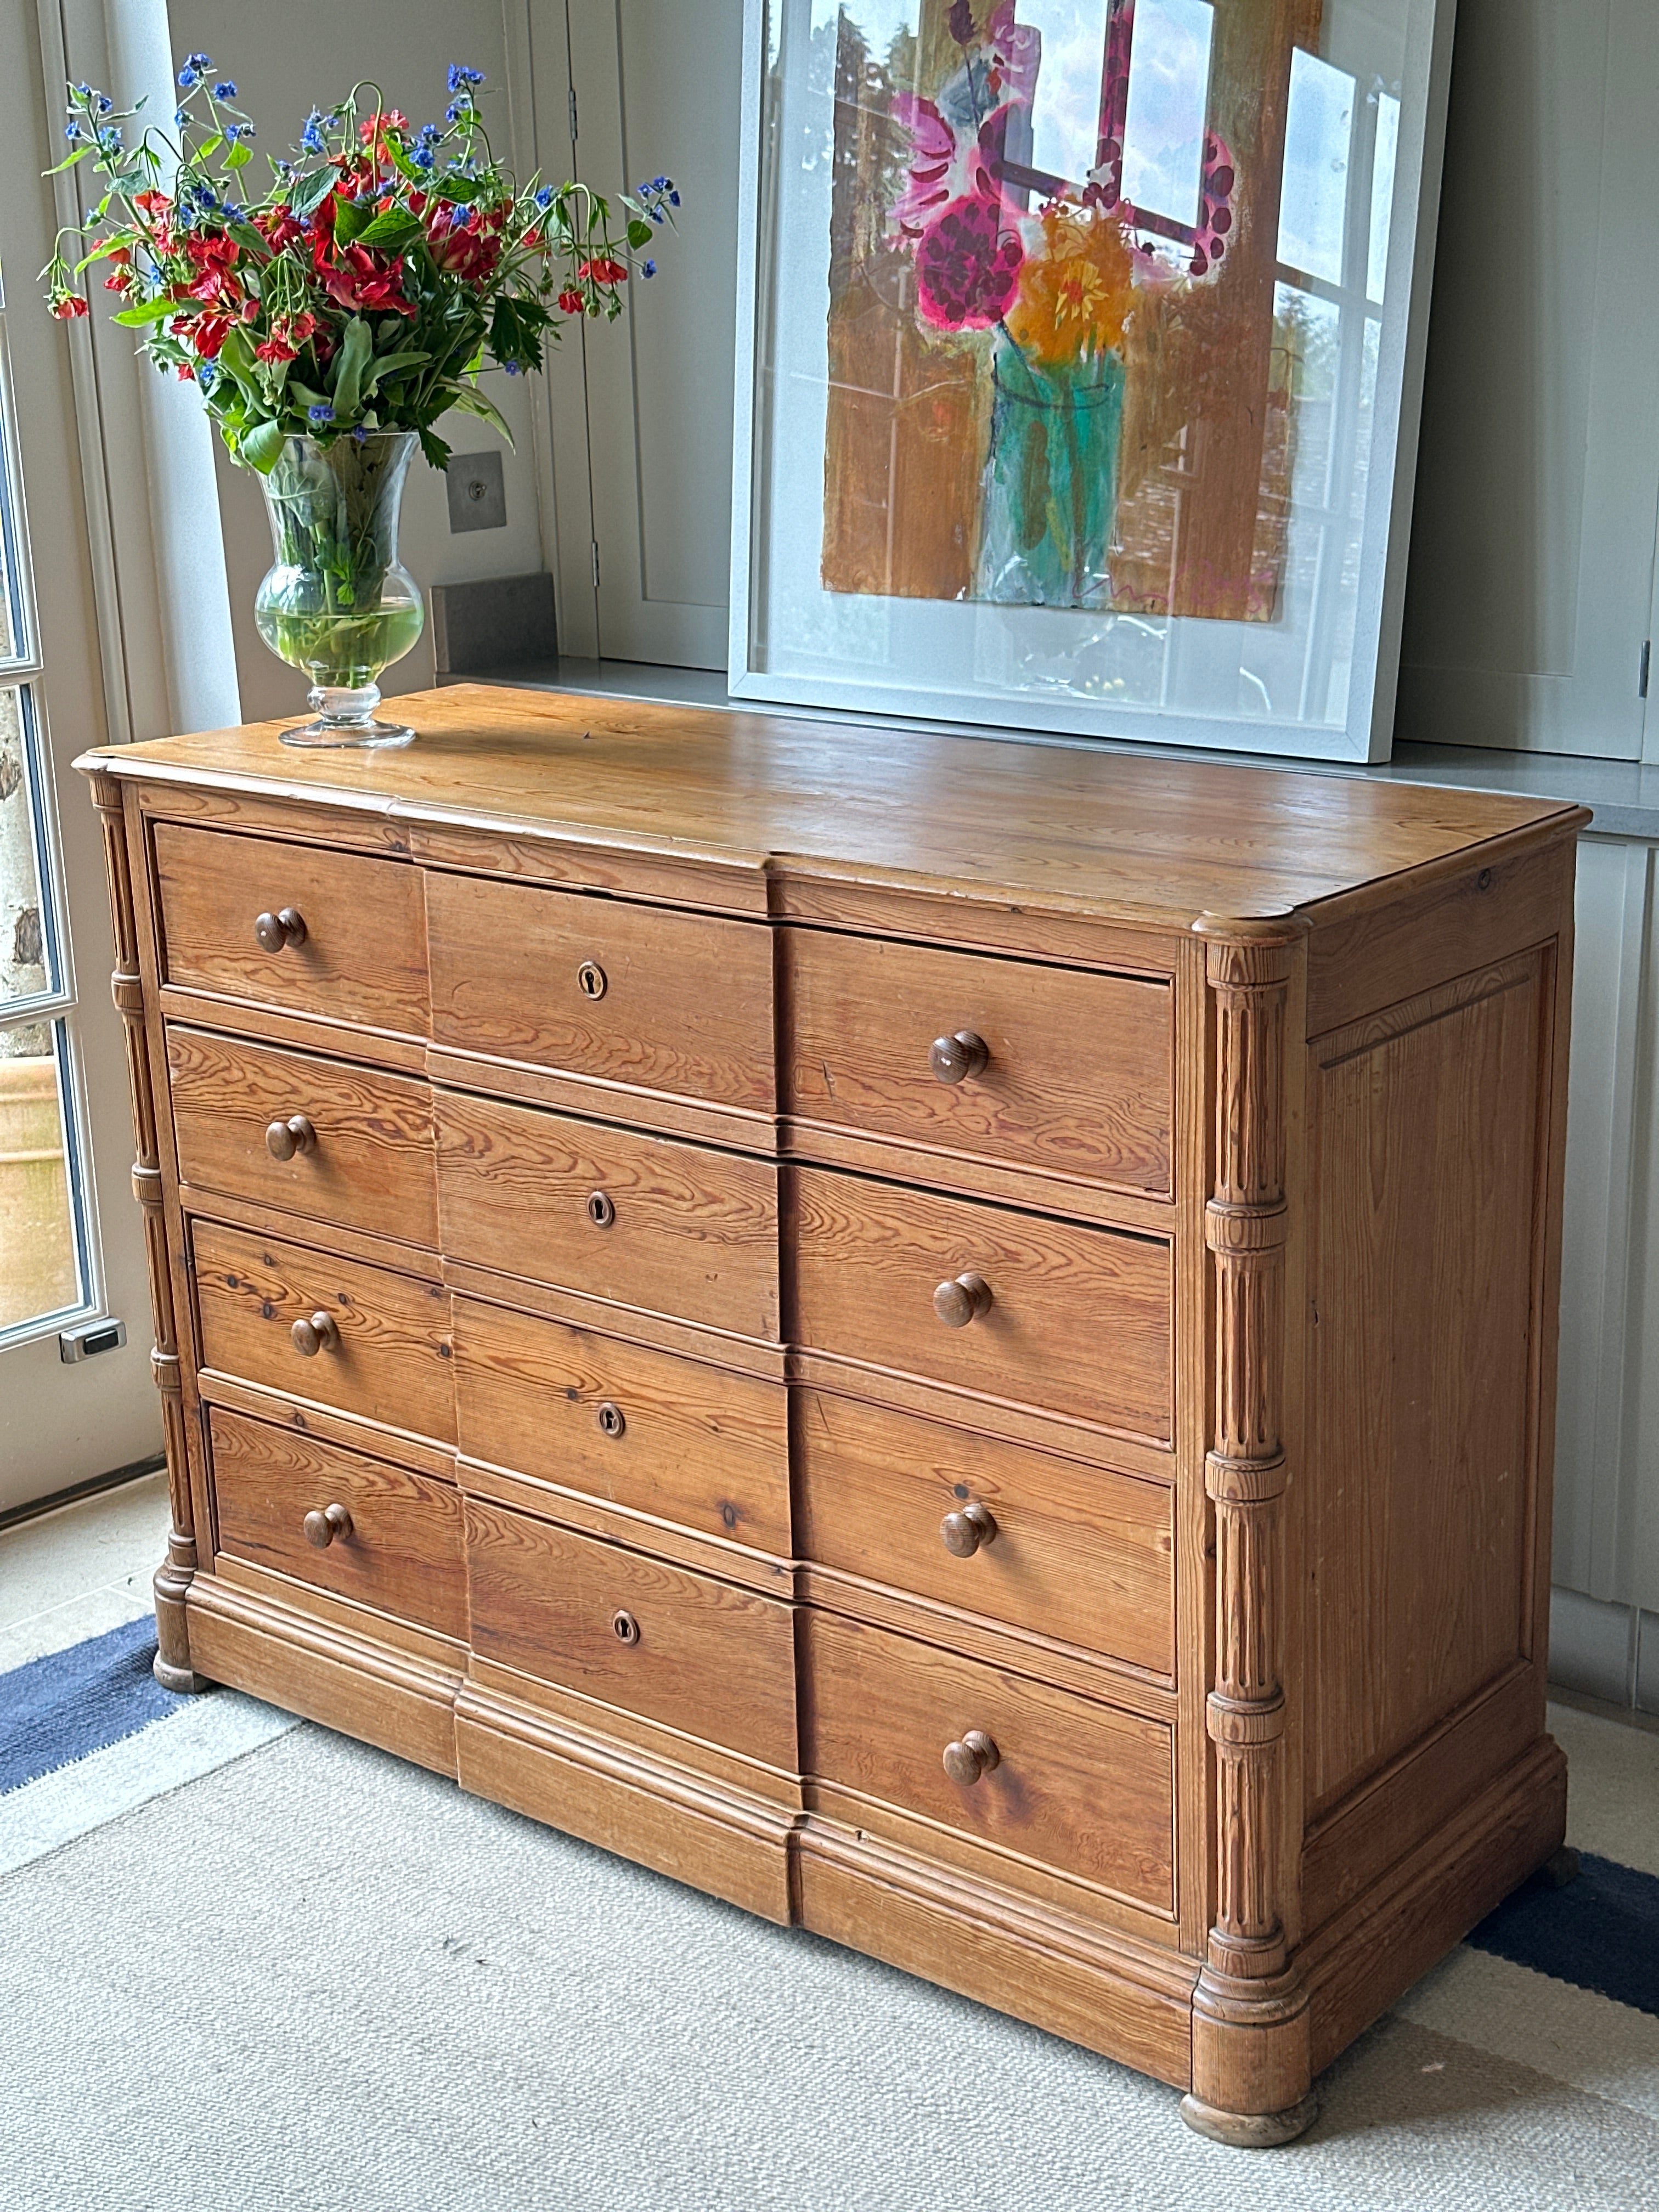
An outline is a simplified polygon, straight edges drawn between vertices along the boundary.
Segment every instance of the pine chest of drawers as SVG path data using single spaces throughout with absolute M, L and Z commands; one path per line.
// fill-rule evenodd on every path
M 461 686 L 404 702 L 422 736 L 406 754 L 294 754 L 262 726 L 88 756 L 106 834 L 175 1525 L 156 1589 L 163 1680 L 232 1683 L 454 1776 L 461 1784 L 752 1909 L 855 1945 L 1180 2086 L 1192 2122 L 1236 2142 L 1283 2141 L 1308 2121 L 1313 2075 L 1562 1838 L 1565 1770 L 1542 1725 L 1554 1350 L 1576 810 L 1516 798 Z

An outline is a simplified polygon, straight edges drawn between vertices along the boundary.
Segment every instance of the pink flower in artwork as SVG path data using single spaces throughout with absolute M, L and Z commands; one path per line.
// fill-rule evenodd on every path
M 1042 54 L 1042 33 L 1036 27 L 1017 22 L 1015 0 L 1000 0 L 986 26 L 985 41 L 992 54 L 1000 97 L 1030 106 L 1034 98 Z
M 975 194 L 948 202 L 923 231 L 915 251 L 918 303 L 924 319 L 939 329 L 951 331 L 990 327 L 1000 320 L 1013 300 L 1024 254 L 1018 235 L 1003 226 L 1000 202 Z
M 893 97 L 890 108 L 893 121 L 909 134 L 912 143 L 906 190 L 891 210 L 891 222 L 901 233 L 912 238 L 919 235 L 933 212 L 949 198 L 949 172 L 957 152 L 954 131 L 932 100 L 902 91 Z

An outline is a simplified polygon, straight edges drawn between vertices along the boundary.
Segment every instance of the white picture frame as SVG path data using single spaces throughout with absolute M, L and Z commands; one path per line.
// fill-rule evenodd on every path
M 1287 581 L 1267 619 L 1230 620 L 1163 613 L 831 592 L 823 582 L 824 409 L 830 375 L 823 321 L 830 291 L 813 259 L 817 205 L 825 211 L 821 259 L 829 265 L 828 182 L 780 176 L 777 147 L 786 129 L 813 167 L 822 121 L 791 76 L 823 0 L 745 0 L 728 688 L 736 699 L 1081 737 L 1353 763 L 1386 759 L 1390 751 L 1455 0 L 1325 0 L 1325 26 L 1334 44 L 1396 30 L 1401 67 L 1393 85 L 1316 61 L 1329 80 L 1352 73 L 1355 100 L 1398 100 L 1393 178 L 1381 257 L 1372 216 L 1369 288 L 1356 294 L 1355 179 L 1345 182 L 1342 263 L 1335 285 L 1296 271 L 1292 283 L 1345 332 L 1358 326 L 1366 351 L 1368 426 L 1354 445 L 1351 477 L 1364 479 L 1340 562 L 1324 557 L 1333 516 L 1347 512 L 1328 491 L 1316 526 L 1289 499 L 1284 574 L 1313 578 L 1300 597 Z M 1139 696 L 1090 681 L 1085 655 L 1131 652 L 1147 675 Z M 1340 621 L 1341 661 L 1316 641 Z M 1310 563 L 1297 530 L 1317 527 L 1319 552 Z M 878 13 L 902 12 L 904 0 L 873 0 Z M 1325 577 L 1341 576 L 1335 617 Z M 1139 0 L 1142 9 L 1192 0 Z

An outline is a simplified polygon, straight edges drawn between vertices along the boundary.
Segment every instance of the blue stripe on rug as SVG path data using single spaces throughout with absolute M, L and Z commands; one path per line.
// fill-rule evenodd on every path
M 1525 1883 L 1482 1922 L 1466 1940 L 1473 1947 L 1659 2017 L 1659 1877 L 1581 1852 L 1579 1875 L 1560 1888 L 1542 1873 Z
M 161 1687 L 150 1670 L 156 1647 L 155 1621 L 147 1616 L 0 1675 L 0 1796 L 134 1735 L 179 1705 L 181 1698 Z

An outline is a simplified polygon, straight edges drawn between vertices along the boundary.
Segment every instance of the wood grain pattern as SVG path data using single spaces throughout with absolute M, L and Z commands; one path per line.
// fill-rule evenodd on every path
M 169 985 L 325 1016 L 330 1019 L 422 1036 L 428 1025 L 422 876 L 406 864 L 161 823 L 153 831 L 165 944 L 164 978 Z M 260 913 L 289 907 L 301 912 L 307 929 L 304 942 L 270 954 L 255 941 L 254 924 Z
M 868 1625 L 810 1609 L 802 1619 L 810 1684 L 803 1746 L 805 1770 L 875 1801 L 884 1801 L 1158 1910 L 1172 1911 L 1174 1853 L 1171 1734 L 1166 1727 Z M 990 1735 L 1001 1755 L 996 1768 L 968 1787 L 951 1781 L 941 1761 L 945 1746 L 973 1728 Z
M 1530 953 L 1327 1036 L 1316 1054 L 1311 1296 L 1318 1316 L 1311 1382 L 1312 1447 L 1324 1478 L 1308 1499 L 1310 1651 L 1307 1785 L 1312 1819 L 1511 1663 L 1523 1652 L 1522 1550 L 1535 1472 L 1528 1455 L 1528 1356 L 1534 1330 L 1534 1175 L 1540 1115 L 1541 961 Z
M 776 1170 L 759 1160 L 440 1089 L 437 1094 L 440 1205 L 446 1249 L 459 1260 L 754 1337 L 775 1339 L 779 1331 Z M 603 1194 L 615 1209 L 608 1225 L 596 1225 L 587 1209 L 594 1194 Z
M 1170 1190 L 1174 1039 L 1171 992 L 1166 985 L 793 928 L 782 933 L 793 1039 L 787 1109 L 813 1119 L 1155 1194 Z M 990 1052 L 984 1072 L 954 1085 L 939 1081 L 928 1065 L 933 1040 L 961 1029 L 981 1037 Z M 972 1177 L 957 1171 L 951 1180 L 974 1188 Z
M 398 755 L 313 752 L 301 760 L 280 744 L 281 721 L 87 755 L 109 775 L 288 797 L 314 807 L 349 800 L 405 824 L 469 818 L 570 838 L 588 832 L 607 866 L 620 848 L 759 866 L 771 854 L 814 862 L 817 873 L 930 886 L 947 902 L 975 887 L 1098 919 L 1188 927 L 1205 912 L 1270 916 L 1431 862 L 1487 838 L 1534 825 L 1572 831 L 1583 811 L 1557 802 L 1188 759 L 1173 760 L 791 720 L 783 715 L 459 685 L 402 698 L 420 739 Z
M 1097 1650 L 1165 1678 L 1174 1676 L 1173 1498 L 1167 1489 L 819 1391 L 798 1395 L 799 1545 L 804 1558 L 1072 1644 Z M 976 1501 L 991 1510 L 995 1535 L 968 1558 L 953 1557 L 940 1536 L 944 1516 Z
M 149 1051 L 133 878 L 122 788 L 112 777 L 94 773 L 91 792 L 100 817 L 111 904 L 115 963 L 111 980 L 112 995 L 123 1023 L 136 1147 L 131 1175 L 134 1196 L 141 1208 L 154 1328 L 151 1370 L 161 1402 L 163 1439 L 168 1476 L 170 1524 L 167 1553 L 153 1580 L 159 1639 L 154 1673 L 165 1688 L 187 1694 L 205 1686 L 191 1661 L 185 1594 L 198 1565 L 179 1344 L 160 1158 L 161 1133 Z
M 1161 1441 L 1171 1436 L 1171 1255 L 1167 1243 L 1085 1228 L 857 1177 L 804 1168 L 787 1170 L 794 1194 L 799 1338 L 808 1346 L 1010 1400 L 1034 1402 Z M 983 1318 L 960 1330 L 942 1327 L 933 1308 L 935 1286 L 967 1269 L 989 1281 L 995 1302 Z
M 467 1632 L 459 1498 L 453 1487 L 381 1462 L 217 1408 L 209 1419 L 222 1550 L 464 1641 Z M 350 1534 L 320 1551 L 307 1541 L 302 1525 L 307 1511 L 343 1504 L 350 1516 Z
M 774 1109 L 771 933 L 763 927 L 552 890 L 433 872 L 426 879 L 434 1042 L 468 1051 L 539 1065 L 605 1082 L 684 1095 L 769 1115 Z M 578 975 L 587 963 L 601 972 L 603 996 L 585 996 Z
M 192 1236 L 204 1364 L 235 1376 L 340 1408 L 383 1425 L 453 1443 L 455 1435 L 448 1295 L 441 1286 L 270 1238 L 198 1220 Z M 337 1348 L 307 1358 L 300 1354 L 290 1334 L 295 1322 L 319 1310 L 332 1315 L 340 1333 Z
M 181 1180 L 199 1190 L 227 1193 L 279 1211 L 352 1227 L 430 1249 L 437 1244 L 436 1175 L 430 1090 L 423 1084 L 345 1062 L 284 1051 L 173 1024 L 167 1032 L 169 1076 Z M 310 1121 L 315 1143 L 284 1161 L 272 1156 L 266 1134 L 269 1125 L 298 1113 Z
M 793 1643 L 791 1607 L 724 1582 L 467 1497 L 466 1546 L 473 1648 L 499 1664 L 540 1676 L 784 1770 L 797 1767 Z M 619 1610 L 636 1618 L 639 1639 L 626 1644 L 612 1627 Z
M 454 1306 L 455 1376 L 459 1449 L 474 1457 L 781 1556 L 791 1553 L 787 1397 L 782 1387 L 547 1319 L 462 1297 Z

